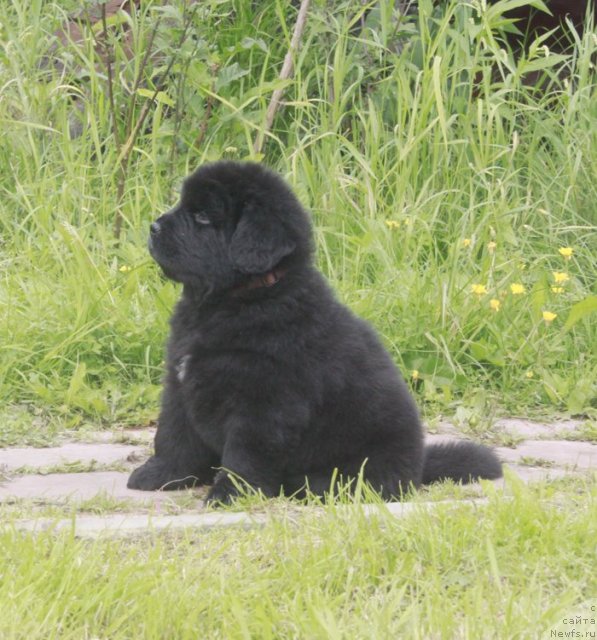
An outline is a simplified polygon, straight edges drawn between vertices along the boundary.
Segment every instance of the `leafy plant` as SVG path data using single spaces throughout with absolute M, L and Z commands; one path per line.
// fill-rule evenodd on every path
M 57 47 L 56 34 L 68 15 L 54 4 L 8 2 L 0 31 L 0 250 L 0 396 L 5 407 L 4 441 L 14 441 L 22 405 L 44 412 L 45 429 L 78 428 L 86 423 L 144 422 L 156 415 L 168 318 L 177 296 L 176 286 L 163 280 L 145 252 L 147 224 L 174 202 L 180 178 L 200 163 L 220 158 L 261 159 L 285 175 L 314 216 L 319 264 L 345 302 L 375 325 L 427 412 L 470 408 L 471 389 L 483 389 L 499 411 L 546 409 L 579 413 L 593 411 L 596 383 L 594 301 L 596 168 L 595 30 L 588 27 L 569 53 L 555 55 L 539 39 L 522 52 L 511 50 L 503 36 L 507 3 L 418 2 L 418 11 L 403 16 L 389 0 L 357 8 L 353 2 L 312 3 L 290 77 L 280 80 L 280 68 L 289 49 L 298 10 L 289 3 L 251 3 L 215 0 L 194 4 L 145 2 L 139 11 L 85 27 L 87 38 Z M 265 130 L 267 107 L 276 88 L 285 92 L 259 156 L 254 143 Z M 104 37 L 111 54 L 111 81 L 98 47 Z M 528 84 L 530 74 L 540 79 L 540 90 Z M 122 219 L 118 240 L 113 234 L 116 219 Z M 78 135 L 72 130 L 73 118 L 81 123 Z

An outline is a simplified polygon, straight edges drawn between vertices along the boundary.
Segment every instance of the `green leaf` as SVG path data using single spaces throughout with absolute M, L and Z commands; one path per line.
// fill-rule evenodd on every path
M 254 47 L 261 49 L 264 53 L 268 53 L 269 51 L 268 47 L 264 40 L 260 38 L 254 39 L 256 38 L 246 37 L 241 40 L 241 47 L 244 49 L 250 49 Z
M 595 396 L 595 390 L 591 380 L 585 378 L 578 381 L 575 386 L 570 392 L 566 400 L 567 408 L 570 413 L 574 415 L 582 413 L 586 408 L 590 407 L 591 403 Z
M 546 275 L 542 274 L 540 278 L 535 282 L 530 295 L 532 316 L 535 322 L 540 322 L 542 318 L 542 313 L 547 301 L 547 293 L 549 284 Z
M 521 75 L 531 72 L 541 71 L 558 65 L 568 60 L 568 56 L 553 53 L 548 56 L 535 59 L 521 64 L 519 70 Z
M 541 0 L 505 0 L 494 5 L 487 8 L 487 16 L 498 16 L 518 8 L 529 5 L 546 13 L 551 13 L 544 2 Z
M 112 27 L 117 27 L 126 24 L 130 21 L 130 17 L 123 11 L 120 9 L 114 14 L 106 16 L 106 26 L 108 30 Z M 103 20 L 99 19 L 99 20 L 91 25 L 91 30 L 97 35 L 102 33 L 103 29 Z
M 84 385 L 84 381 L 87 374 L 87 368 L 85 362 L 78 362 L 72 375 L 66 395 L 66 400 L 69 405 L 75 396 Z
M 562 376 L 554 372 L 549 372 L 545 370 L 542 375 L 543 381 L 543 388 L 550 401 L 555 405 L 560 405 L 569 393 L 569 382 Z
M 496 366 L 501 367 L 505 366 L 505 360 L 498 348 L 483 341 L 478 341 L 470 343 L 470 349 L 471 353 L 478 362 L 487 362 Z
M 138 88 L 137 93 L 145 98 L 152 99 L 160 103 L 165 104 L 168 106 L 173 107 L 175 106 L 175 102 L 163 91 L 159 91 L 156 93 L 151 90 L 143 88 Z
M 572 308 L 564 326 L 564 331 L 568 331 L 578 322 L 582 319 L 597 311 L 597 296 L 589 296 L 577 303 Z
M 237 63 L 233 63 L 233 64 L 220 70 L 215 86 L 216 92 L 232 83 L 234 81 L 248 74 L 248 70 L 244 69 Z

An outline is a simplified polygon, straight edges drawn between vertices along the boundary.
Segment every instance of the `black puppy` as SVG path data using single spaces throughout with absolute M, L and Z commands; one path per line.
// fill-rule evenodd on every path
M 361 469 L 365 480 L 386 499 L 400 498 L 407 489 L 445 478 L 465 482 L 478 478 L 500 478 L 501 464 L 490 449 L 468 442 L 425 446 L 417 408 L 394 363 L 371 327 L 336 300 L 326 281 L 312 264 L 313 249 L 310 218 L 287 185 L 271 171 L 254 163 L 220 162 L 204 166 L 185 180 L 179 205 L 152 223 L 148 249 L 167 277 L 183 284 L 183 292 L 172 319 L 161 413 L 155 440 L 155 455 L 130 475 L 128 487 L 142 490 L 176 489 L 196 484 L 212 484 L 207 500 L 226 503 L 237 493 L 228 470 L 268 496 L 287 494 L 303 495 L 306 488 L 320 496 L 329 490 L 335 473 L 345 480 L 357 477 Z

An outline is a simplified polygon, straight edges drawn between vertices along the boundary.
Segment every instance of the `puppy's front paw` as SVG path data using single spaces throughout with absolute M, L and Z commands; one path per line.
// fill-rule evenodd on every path
M 206 506 L 222 506 L 231 504 L 235 498 L 245 491 L 250 491 L 253 487 L 236 476 L 234 482 L 226 470 L 221 470 L 216 474 L 213 486 L 209 490 L 205 503 Z M 241 489 L 241 482 L 243 488 Z
M 174 490 L 193 486 L 198 483 L 198 479 L 193 475 L 185 476 L 172 465 L 163 460 L 153 456 L 142 465 L 133 471 L 130 476 L 127 483 L 127 488 L 148 491 L 157 490 Z
M 205 502 L 206 506 L 223 506 L 231 504 L 234 498 L 239 495 L 237 488 L 232 483 L 228 477 L 219 477 L 209 491 Z

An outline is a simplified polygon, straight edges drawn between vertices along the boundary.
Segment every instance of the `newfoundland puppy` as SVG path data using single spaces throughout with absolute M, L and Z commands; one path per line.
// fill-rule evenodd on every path
M 285 495 L 305 496 L 306 490 L 323 496 L 337 480 L 349 481 L 361 477 L 386 500 L 398 499 L 411 488 L 447 478 L 460 482 L 501 477 L 501 464 L 491 449 L 469 442 L 425 446 L 418 410 L 396 366 L 371 327 L 339 302 L 313 263 L 313 245 L 310 218 L 284 180 L 259 164 L 223 161 L 203 166 L 185 180 L 179 204 L 150 225 L 149 251 L 167 277 L 184 285 L 173 316 L 167 352 L 167 371 L 153 456 L 131 474 L 127 487 L 142 490 L 177 489 L 198 484 L 211 484 L 207 502 L 229 503 L 244 483 L 268 496 Z

